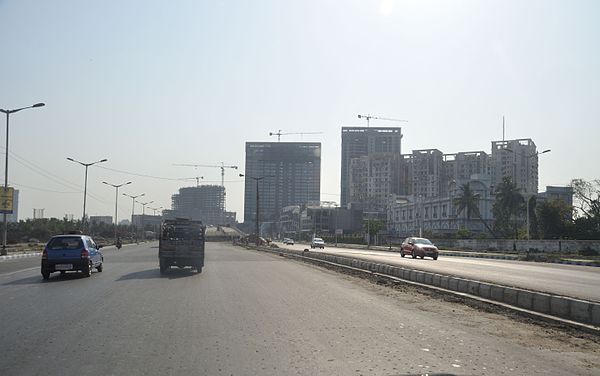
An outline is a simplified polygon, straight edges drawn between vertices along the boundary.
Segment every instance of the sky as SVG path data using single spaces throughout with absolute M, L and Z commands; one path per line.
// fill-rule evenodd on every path
M 44 209 L 44 217 L 82 216 L 85 168 L 66 159 L 70 157 L 87 163 L 107 158 L 108 162 L 88 168 L 87 215 L 114 215 L 115 189 L 101 183 L 105 181 L 115 184 L 133 181 L 119 193 L 143 194 L 147 207 L 171 208 L 171 196 L 181 187 L 195 185 L 194 176 L 203 176 L 202 184 L 220 184 L 220 168 L 181 167 L 174 164 L 237 165 L 239 169 L 225 171 L 228 210 L 236 211 L 238 220 L 243 220 L 243 174 L 245 141 L 277 141 L 268 132 L 323 132 L 316 134 L 282 136 L 282 141 L 322 142 L 321 200 L 339 202 L 340 184 L 341 126 L 366 126 L 358 114 L 409 120 L 405 123 L 371 120 L 371 126 L 403 126 L 402 152 L 435 147 L 445 153 L 480 150 L 491 153 L 491 140 L 502 140 L 502 116 L 506 122 L 506 139 L 532 138 L 540 150 L 553 150 L 539 157 L 539 187 L 568 184 L 572 178 L 600 179 L 600 169 L 596 151 L 600 137 L 600 2 L 575 0 L 430 1 L 426 0 L 176 1 L 0 0 L 0 108 L 13 109 L 44 101 L 45 107 L 21 111 L 10 116 L 9 153 L 9 184 L 20 190 L 19 219 L 32 218 L 34 209 Z M 123 196 L 119 199 L 119 220 L 131 216 L 132 200 Z M 0 118 L 0 150 L 4 166 L 5 119 Z

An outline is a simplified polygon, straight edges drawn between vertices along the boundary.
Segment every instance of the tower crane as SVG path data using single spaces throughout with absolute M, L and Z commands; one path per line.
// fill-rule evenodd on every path
M 367 120 L 367 127 L 369 127 L 370 123 L 370 119 L 384 120 L 389 121 L 404 122 L 408 122 L 408 120 L 397 119 L 391 118 L 379 117 L 371 115 L 363 115 L 359 114 L 357 118 L 362 119 L 363 118 Z
M 282 131 L 281 129 L 277 131 L 279 132 L 269 132 L 269 136 L 272 136 L 277 135 L 278 137 L 278 142 L 280 142 L 280 137 L 283 135 L 295 135 L 314 134 L 321 134 L 324 132 L 296 132 L 282 133 Z
M 238 166 L 232 165 L 230 166 L 226 165 L 222 162 L 221 161 L 221 165 L 212 165 L 192 164 L 173 164 L 176 166 L 180 166 L 195 167 L 195 168 L 199 167 L 220 168 L 221 170 L 221 181 L 223 188 L 224 186 L 224 180 L 225 168 L 238 169 Z
M 199 181 L 200 179 L 204 179 L 204 177 L 202 176 L 196 176 L 194 177 L 182 178 L 178 180 L 188 180 L 195 179 L 196 181 L 196 187 L 199 187 Z

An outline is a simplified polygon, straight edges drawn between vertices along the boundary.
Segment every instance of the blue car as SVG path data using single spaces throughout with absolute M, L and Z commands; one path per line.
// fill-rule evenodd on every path
M 100 250 L 101 246 L 96 245 L 92 238 L 86 235 L 71 235 L 60 235 L 52 237 L 43 250 L 41 264 L 41 274 L 45 280 L 49 279 L 51 273 L 56 272 L 64 274 L 68 271 L 80 271 L 87 277 L 91 276 L 93 267 L 100 273 L 103 269 L 103 256 Z

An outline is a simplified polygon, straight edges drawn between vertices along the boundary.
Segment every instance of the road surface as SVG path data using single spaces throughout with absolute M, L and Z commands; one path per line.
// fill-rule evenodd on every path
M 173 268 L 167 278 L 159 275 L 156 243 L 125 247 L 119 251 L 105 249 L 105 270 L 86 279 L 78 275 L 53 275 L 49 281 L 43 281 L 38 268 L 38 258 L 0 262 L 0 317 L 2 321 L 2 337 L 0 341 L 0 367 L 2 375 L 360 375 L 447 374 L 452 375 L 597 375 L 600 370 L 600 345 L 588 339 L 579 339 L 557 330 L 533 325 L 504 316 L 425 296 L 408 287 L 394 289 L 311 265 L 222 243 L 207 243 L 206 266 L 201 274 Z
M 435 261 L 430 258 L 420 259 L 413 259 L 409 256 L 402 258 L 399 253 L 382 251 L 339 248 L 332 246 L 327 246 L 324 250 L 318 249 L 314 251 L 322 251 L 333 254 L 400 266 L 448 275 L 532 290 L 600 302 L 600 267 L 570 265 L 506 260 L 485 259 L 456 257 L 445 257 L 441 255 Z M 297 250 L 310 249 L 309 245 L 299 244 L 289 246 L 277 243 L 281 247 L 289 247 Z

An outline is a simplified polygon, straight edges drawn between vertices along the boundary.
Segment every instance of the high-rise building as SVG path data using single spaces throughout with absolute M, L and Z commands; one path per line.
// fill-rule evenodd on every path
M 244 211 L 244 223 L 254 223 L 256 215 L 256 179 L 258 179 L 259 191 L 259 222 L 278 221 L 282 208 L 293 205 L 302 205 L 308 202 L 320 200 L 321 152 L 321 143 L 303 142 L 246 142 L 246 149 Z
M 371 156 L 383 153 L 399 157 L 400 159 L 401 151 L 401 143 L 402 135 L 400 127 L 342 127 L 342 144 L 341 167 L 341 193 L 340 202 L 343 207 L 352 202 L 350 194 L 351 181 L 350 180 L 352 159 Z M 355 177 L 358 172 L 354 172 Z
M 490 163 L 492 178 L 492 183 L 495 187 L 499 185 L 505 177 L 510 177 L 512 181 L 520 191 L 524 193 L 535 194 L 538 192 L 538 155 L 535 143 L 530 139 L 514 139 L 516 140 L 492 141 L 492 151 Z
M 166 218 L 177 218 L 175 217 L 188 218 L 194 220 L 200 220 L 205 224 L 224 224 L 225 221 L 232 216 L 224 211 L 225 189 L 222 185 L 199 185 L 201 186 L 187 187 L 180 188 L 178 193 L 172 195 L 172 209 L 163 211 Z
M 414 150 L 412 154 L 411 164 L 412 192 L 416 197 L 437 197 L 441 195 L 444 184 L 443 153 L 437 149 L 428 149 L 426 150 Z
M 400 177 L 400 167 L 401 155 L 393 153 L 376 153 L 370 155 L 351 159 L 350 167 L 350 177 L 349 182 L 350 190 L 349 202 L 359 204 L 360 209 L 371 212 L 373 211 L 384 212 L 387 207 L 389 195 L 399 193 Z

